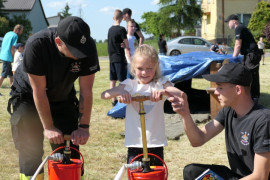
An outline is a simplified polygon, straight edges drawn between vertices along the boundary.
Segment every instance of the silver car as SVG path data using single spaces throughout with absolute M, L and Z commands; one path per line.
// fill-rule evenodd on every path
M 167 55 L 171 55 L 170 56 L 182 54 L 197 51 L 209 51 L 210 47 L 211 47 L 212 43 L 200 37 L 192 36 L 181 36 L 183 37 L 178 37 L 171 40 L 167 42 L 168 50 Z

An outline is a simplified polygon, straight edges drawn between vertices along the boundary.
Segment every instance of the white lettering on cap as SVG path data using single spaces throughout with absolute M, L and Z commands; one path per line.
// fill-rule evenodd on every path
M 81 44 L 85 44 L 86 43 L 86 39 L 84 35 L 83 35 L 80 41 Z

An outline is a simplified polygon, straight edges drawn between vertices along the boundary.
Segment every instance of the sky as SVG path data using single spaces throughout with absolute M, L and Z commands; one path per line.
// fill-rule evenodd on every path
M 132 17 L 135 21 L 139 23 L 143 22 L 142 16 L 144 12 L 148 12 L 150 11 L 157 12 L 161 6 L 158 4 L 159 0 L 41 0 L 42 5 L 45 12 L 46 17 L 56 16 L 58 12 L 62 12 L 67 2 L 70 8 L 69 12 L 74 16 L 80 16 L 90 27 L 91 32 L 91 36 L 98 41 L 100 40 L 104 41 L 107 37 L 108 30 L 113 24 L 113 13 L 116 8 L 122 10 L 125 8 L 130 8 L 132 11 Z M 126 22 L 122 20 L 121 26 L 126 27 Z M 144 34 L 146 38 L 151 35 Z

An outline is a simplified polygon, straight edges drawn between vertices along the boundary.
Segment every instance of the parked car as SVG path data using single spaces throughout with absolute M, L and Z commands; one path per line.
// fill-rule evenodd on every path
M 212 45 L 212 43 L 200 37 L 192 36 L 181 36 L 183 37 L 178 37 L 171 40 L 167 42 L 168 50 L 167 55 L 172 55 L 170 56 L 177 55 L 191 52 L 198 51 L 209 51 L 209 50 Z

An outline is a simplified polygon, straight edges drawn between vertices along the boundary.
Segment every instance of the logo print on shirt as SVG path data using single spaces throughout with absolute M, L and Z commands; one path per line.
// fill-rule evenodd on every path
M 79 72 L 80 70 L 80 62 L 73 62 L 75 63 L 71 63 L 71 67 L 70 71 L 73 72 Z
M 244 145 L 249 145 L 248 137 L 249 138 L 248 136 L 250 135 L 250 134 L 246 132 L 241 132 L 242 136 L 241 137 L 241 143 Z
M 83 44 L 87 43 L 86 42 L 86 39 L 84 35 L 81 37 L 80 43 Z

